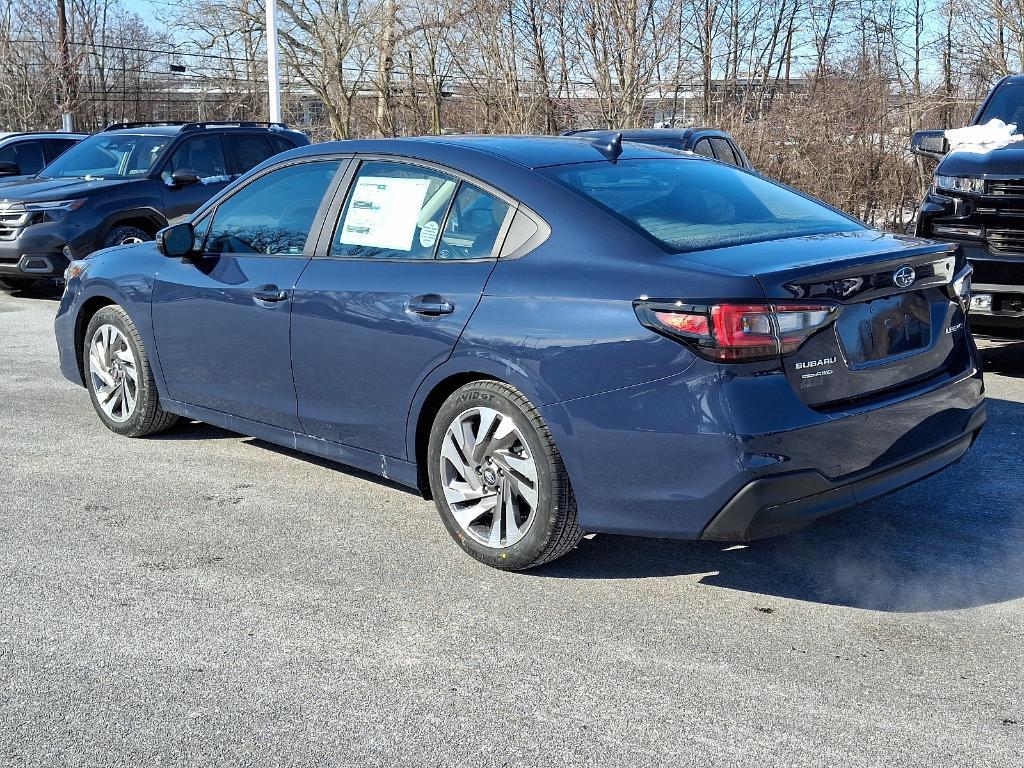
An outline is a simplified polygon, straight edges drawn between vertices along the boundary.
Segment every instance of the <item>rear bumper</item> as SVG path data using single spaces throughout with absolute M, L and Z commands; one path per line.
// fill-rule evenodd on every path
M 724 377 L 698 362 L 684 375 L 540 408 L 557 444 L 574 487 L 581 528 L 590 532 L 691 539 L 711 538 L 741 540 L 799 529 L 818 517 L 906 486 L 956 461 L 967 449 L 985 421 L 984 388 L 980 372 L 974 366 L 955 377 L 863 405 L 823 412 L 805 406 L 782 373 Z
M 964 433 L 939 448 L 925 451 L 918 455 L 889 467 L 878 468 L 836 482 L 815 471 L 804 471 L 755 480 L 743 487 L 711 521 L 700 536 L 703 540 L 724 541 L 746 541 L 788 533 L 801 529 L 824 516 L 885 495 L 917 482 L 959 461 L 971 446 L 987 420 L 983 403 L 975 409 Z

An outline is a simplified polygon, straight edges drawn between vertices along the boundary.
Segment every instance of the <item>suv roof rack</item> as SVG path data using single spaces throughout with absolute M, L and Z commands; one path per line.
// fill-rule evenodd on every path
M 279 122 L 270 122 L 239 120 L 229 120 L 225 121 L 150 121 L 116 122 L 108 125 L 102 130 L 107 131 L 147 127 L 179 126 L 182 132 L 196 130 L 202 130 L 213 127 L 274 127 L 288 129 L 287 123 Z

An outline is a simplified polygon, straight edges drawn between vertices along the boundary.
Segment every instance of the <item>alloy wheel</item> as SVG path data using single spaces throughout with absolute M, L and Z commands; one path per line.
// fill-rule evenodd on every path
M 127 339 L 119 329 L 111 324 L 103 324 L 95 330 L 89 344 L 89 369 L 92 387 L 98 403 L 106 415 L 115 422 L 125 422 L 133 415 L 137 404 L 139 385 L 137 362 Z
M 509 547 L 525 536 L 536 516 L 538 501 L 538 476 L 537 465 L 525 439 L 511 417 L 489 407 L 475 407 L 462 412 L 447 428 L 440 453 L 441 475 L 445 497 L 454 518 L 462 530 L 476 541 L 490 548 Z

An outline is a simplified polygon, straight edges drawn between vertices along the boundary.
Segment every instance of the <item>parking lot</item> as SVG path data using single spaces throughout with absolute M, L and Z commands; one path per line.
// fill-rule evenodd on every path
M 599 536 L 550 566 L 519 575 L 479 566 L 451 543 L 430 502 L 357 472 L 198 423 L 153 439 L 127 440 L 108 432 L 94 415 L 87 394 L 59 376 L 52 332 L 53 296 L 0 294 L 0 457 L 5 491 L 0 501 L 0 765 L 31 766 L 277 765 L 460 766 L 580 765 L 1019 766 L 1024 755 L 1021 646 L 1024 628 L 1024 341 L 982 341 L 988 374 L 989 427 L 963 463 L 910 489 L 824 521 L 800 533 L 743 547 Z

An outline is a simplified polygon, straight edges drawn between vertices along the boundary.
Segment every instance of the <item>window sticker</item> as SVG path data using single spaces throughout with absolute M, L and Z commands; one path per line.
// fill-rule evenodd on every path
M 439 224 L 435 221 L 428 221 L 420 230 L 419 241 L 422 248 L 429 248 L 433 247 L 437 240 L 439 229 Z
M 430 179 L 416 179 L 367 176 L 358 179 L 338 239 L 340 244 L 404 251 L 411 251 L 420 212 L 430 183 Z

